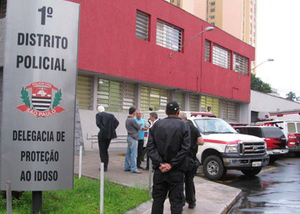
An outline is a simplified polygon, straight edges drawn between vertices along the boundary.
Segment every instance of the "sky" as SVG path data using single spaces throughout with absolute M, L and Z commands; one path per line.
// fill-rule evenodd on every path
M 291 91 L 295 93 L 300 98 L 300 30 L 299 26 L 300 18 L 300 0 L 257 0 L 257 26 L 256 65 L 259 65 L 256 69 L 256 75 L 265 82 L 270 84 L 272 88 L 275 88 L 282 97 L 286 97 L 286 94 Z M 270 58 L 274 59 L 274 62 L 267 62 L 260 64 Z

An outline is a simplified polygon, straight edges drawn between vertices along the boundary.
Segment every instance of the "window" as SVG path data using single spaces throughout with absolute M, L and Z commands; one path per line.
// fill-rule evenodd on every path
M 210 62 L 210 57 L 211 43 L 210 41 L 206 40 L 205 43 L 205 60 L 206 62 Z
M 201 96 L 201 111 L 206 112 L 210 112 L 214 113 L 218 118 L 220 114 L 220 100 L 218 98 L 214 98 L 206 96 Z
M 215 12 L 215 8 L 213 8 L 209 11 L 211 12 Z
M 79 109 L 91 110 L 92 109 L 93 93 L 93 79 L 92 77 L 84 76 L 78 76 L 77 81 L 77 102 L 78 100 Z
M 7 0 L 0 0 L 0 19 L 5 17 L 6 15 Z
M 141 86 L 141 109 L 144 110 L 149 110 L 150 107 L 154 109 L 152 110 L 165 110 L 166 108 L 167 103 L 169 100 L 169 95 L 167 90 L 160 89 L 148 87 L 146 86 Z
M 215 19 L 215 16 L 213 15 L 209 17 L 212 19 Z
M 230 51 L 222 47 L 215 44 L 213 46 L 213 50 L 212 63 L 219 66 L 229 69 L 230 67 Z
M 215 2 L 212 2 L 209 4 L 214 5 L 215 5 Z
M 198 112 L 199 110 L 199 100 L 200 102 L 199 97 L 199 95 L 197 94 L 190 94 L 190 99 L 189 97 L 190 105 L 190 111 Z
M 227 121 L 238 121 L 238 103 L 227 101 L 224 100 L 222 104 L 222 118 Z
M 128 110 L 131 106 L 135 105 L 135 89 L 134 84 L 103 79 L 99 79 L 98 82 L 97 103 L 99 105 L 103 105 L 107 111 L 114 112 L 124 112 Z
M 248 62 L 249 62 L 248 58 L 242 56 L 238 54 L 234 53 L 234 70 L 235 72 L 239 72 L 239 73 L 247 75 L 248 73 L 248 69 L 249 65 Z
M 295 123 L 287 123 L 288 128 L 288 132 L 296 132 L 296 128 Z
M 179 105 L 180 110 L 185 110 L 185 94 L 182 92 L 175 92 L 175 101 L 177 101 Z
M 181 52 L 182 38 L 182 30 L 176 27 L 159 20 L 158 19 L 157 26 L 156 43 L 161 46 L 176 51 Z
M 300 131 L 300 123 L 296 123 L 297 127 L 297 133 L 299 133 Z
M 136 38 L 137 38 L 148 41 L 149 39 L 149 15 L 139 11 L 137 11 L 136 16 Z

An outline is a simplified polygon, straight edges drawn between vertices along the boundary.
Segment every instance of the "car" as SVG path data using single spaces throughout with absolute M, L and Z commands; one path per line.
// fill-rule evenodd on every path
M 197 127 L 203 138 L 204 144 L 199 146 L 198 149 L 197 157 L 203 166 L 204 175 L 210 180 L 216 180 L 221 179 L 225 174 L 226 176 L 227 169 L 235 169 L 240 171 L 247 176 L 252 177 L 256 175 L 261 171 L 262 167 L 266 166 L 269 162 L 269 156 L 266 149 L 267 148 L 266 143 L 262 138 L 238 133 L 236 130 L 225 121 L 219 118 L 205 117 L 190 117 L 187 119 Z
M 287 139 L 287 144 L 289 151 L 289 153 L 293 153 L 295 156 L 300 157 L 300 121 L 298 120 L 272 120 L 274 121 L 270 121 L 260 122 L 256 123 L 256 125 L 265 126 L 274 126 L 280 128 L 281 130 L 285 135 Z
M 287 145 L 287 141 L 285 136 L 281 129 L 277 127 L 273 126 L 235 126 L 235 128 L 239 133 L 246 134 L 263 138 L 267 144 L 267 152 L 270 156 L 270 162 L 274 162 L 280 158 L 282 156 L 288 153 L 289 151 Z

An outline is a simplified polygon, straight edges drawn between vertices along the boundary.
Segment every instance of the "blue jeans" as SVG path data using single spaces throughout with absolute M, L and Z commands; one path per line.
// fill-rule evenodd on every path
M 127 137 L 127 142 L 128 144 L 125 159 L 125 163 L 124 170 L 127 171 L 136 172 L 137 170 L 137 151 L 138 141 L 134 139 L 131 137 Z

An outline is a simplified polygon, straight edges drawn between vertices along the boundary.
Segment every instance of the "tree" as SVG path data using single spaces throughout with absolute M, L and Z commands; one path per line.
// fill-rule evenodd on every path
M 287 95 L 286 93 L 286 99 L 288 100 L 295 101 L 297 96 L 296 95 L 294 92 L 290 91 Z
M 263 82 L 259 77 L 256 77 L 256 75 L 252 73 L 251 74 L 251 89 L 254 90 L 255 90 L 266 93 L 271 93 L 272 91 L 271 86 L 267 83 Z

